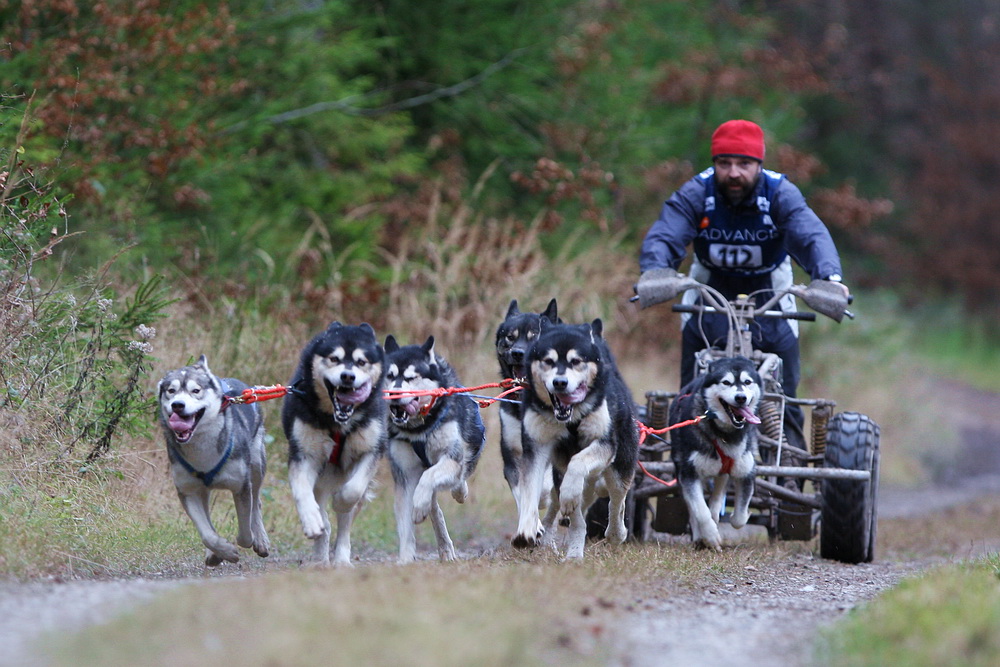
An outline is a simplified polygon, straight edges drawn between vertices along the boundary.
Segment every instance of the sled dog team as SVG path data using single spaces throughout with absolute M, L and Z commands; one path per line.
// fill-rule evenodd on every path
M 400 563 L 411 563 L 416 557 L 414 526 L 430 518 L 442 562 L 457 557 L 437 495 L 446 491 L 460 504 L 469 496 L 468 479 L 475 470 L 485 444 L 485 430 L 477 403 L 462 394 L 429 397 L 425 390 L 462 385 L 455 371 L 436 350 L 433 335 L 421 344 L 400 345 L 391 334 L 380 345 L 371 326 L 333 323 L 305 345 L 282 407 L 282 426 L 288 441 L 288 481 L 305 536 L 313 541 L 312 561 L 317 564 L 351 565 L 351 526 L 359 510 L 370 497 L 380 459 L 388 457 L 393 480 Z M 610 498 L 606 538 L 616 544 L 626 540 L 625 498 L 635 476 L 639 451 L 639 431 L 634 403 L 604 338 L 601 319 L 587 324 L 563 324 L 554 298 L 543 312 L 522 312 L 513 300 L 496 332 L 496 351 L 502 377 L 526 381 L 516 403 L 500 403 L 500 445 L 504 475 L 517 506 L 517 528 L 511 543 L 518 548 L 534 547 L 554 540 L 556 518 L 566 527 L 565 557 L 583 559 L 587 531 L 585 513 L 599 496 Z M 238 380 L 214 376 L 203 354 L 195 364 L 168 372 L 158 385 L 160 415 L 173 479 L 182 505 L 202 537 L 208 566 L 239 561 L 239 545 L 265 557 L 271 548 L 261 515 L 260 493 L 266 467 L 263 418 L 257 405 L 231 401 L 248 385 Z M 683 497 L 688 504 L 693 539 L 703 547 L 721 548 L 717 524 L 729 478 L 737 480 L 733 527 L 745 524 L 752 492 L 760 379 L 749 360 L 722 359 L 684 389 L 670 410 L 672 423 L 703 413 L 709 418 L 674 434 L 672 452 Z M 209 518 L 209 491 L 218 489 L 232 492 L 238 519 L 237 547 L 218 534 Z M 703 482 L 714 478 L 713 496 L 706 503 Z M 328 507 L 336 516 L 336 532 L 331 556 L 332 527 Z

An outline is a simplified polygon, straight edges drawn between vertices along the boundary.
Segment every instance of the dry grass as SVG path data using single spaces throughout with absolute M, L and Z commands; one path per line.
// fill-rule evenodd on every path
M 467 386 L 499 379 L 492 336 L 511 299 L 517 299 L 522 309 L 540 309 L 555 296 L 564 320 L 581 322 L 600 317 L 635 400 L 642 402 L 648 390 L 677 388 L 678 322 L 666 306 L 639 312 L 628 300 L 636 271 L 633 247 L 614 238 L 595 241 L 570 234 L 554 258 L 543 252 L 539 222 L 487 218 L 465 203 L 446 205 L 435 199 L 425 220 L 395 242 L 383 266 L 345 265 L 336 285 L 309 288 L 306 307 L 293 303 L 263 306 L 225 292 L 208 295 L 207 287 L 172 281 L 187 288 L 166 318 L 157 323 L 152 366 L 145 386 L 151 396 L 165 371 L 191 362 L 204 352 L 216 374 L 264 385 L 289 381 L 305 341 L 331 320 L 372 323 L 381 337 L 390 332 L 403 342 L 417 342 L 432 334 Z M 35 576 L 43 573 L 120 574 L 152 567 L 165 570 L 193 568 L 200 560 L 200 546 L 177 500 L 167 474 L 166 457 L 152 413 L 149 437 L 121 438 L 88 476 L 78 475 L 79 461 L 41 462 L 32 450 L 7 458 L 0 474 L 0 508 L 9 519 L 0 526 L 0 562 L 14 576 Z M 866 412 L 882 424 L 883 480 L 889 483 L 912 483 L 924 480 L 927 450 L 940 451 L 950 435 L 926 398 L 922 369 L 905 345 L 905 327 L 896 324 L 898 314 L 863 296 L 858 300 L 859 321 L 804 326 L 803 394 L 838 398 L 841 408 Z M 472 484 L 473 496 L 468 506 L 444 508 L 460 544 L 477 545 L 503 539 L 514 526 L 513 501 L 500 472 L 496 408 L 484 410 L 488 433 L 487 449 Z M 290 497 L 286 477 L 285 440 L 280 428 L 280 401 L 263 404 L 268 431 L 269 472 L 263 509 L 277 554 L 294 559 L 307 550 Z M 379 497 L 359 518 L 355 543 L 359 550 L 394 551 L 395 543 L 389 475 L 383 469 Z M 222 532 L 232 529 L 231 501 L 220 496 L 214 504 Z M 29 419 L 8 425 L 5 442 L 18 443 L 17 430 L 36 427 Z M 928 408 L 914 413 L 915 402 Z

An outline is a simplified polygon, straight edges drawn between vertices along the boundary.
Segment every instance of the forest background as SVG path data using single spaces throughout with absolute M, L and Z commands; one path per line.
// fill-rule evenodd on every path
M 1000 86 L 997 11 L 990 3 L 901 0 L 772 1 L 444 0 L 433 4 L 342 0 L 275 2 L 3 0 L 0 4 L 0 89 L 4 94 L 3 142 L 71 207 L 58 233 L 84 232 L 58 256 L 75 273 L 128 247 L 116 271 L 133 281 L 160 271 L 234 295 L 272 295 L 295 305 L 341 293 L 368 301 L 385 273 L 360 269 L 424 222 L 432 198 L 454 205 L 488 173 L 475 207 L 486 217 L 530 220 L 542 210 L 545 247 L 552 255 L 569 244 L 619 244 L 632 252 L 672 189 L 708 164 L 707 140 L 719 121 L 747 117 L 767 128 L 768 167 L 789 174 L 836 234 L 853 287 L 888 286 L 942 293 L 997 321 L 999 230 L 991 206 Z M 15 142 L 23 112 L 29 109 L 30 123 L 22 143 Z
M 512 297 L 537 310 L 555 295 L 567 320 L 606 318 L 618 358 L 641 365 L 647 356 L 676 353 L 676 326 L 667 310 L 645 317 L 629 303 L 641 238 L 671 191 L 708 164 L 709 135 L 720 122 L 738 116 L 756 121 L 767 131 L 767 167 L 789 174 L 832 230 L 845 261 L 845 280 L 876 309 L 991 337 L 1000 323 L 1000 230 L 991 206 L 1000 105 L 1000 8 L 983 1 L 906 0 L 760 1 L 565 0 L 389 1 L 0 0 L 0 293 L 0 440 L 9 462 L 0 476 L 0 513 L 10 517 L 45 508 L 73 534 L 100 529 L 92 508 L 104 501 L 78 499 L 80 474 L 147 484 L 144 462 L 164 454 L 153 442 L 151 391 L 165 364 L 180 365 L 207 351 L 214 369 L 258 385 L 287 381 L 304 340 L 331 321 L 366 322 L 409 343 L 433 333 L 457 357 L 477 349 L 489 370 L 463 376 L 469 384 L 496 378 L 489 352 L 493 331 Z M 872 337 L 901 330 L 860 326 L 842 333 L 840 345 L 872 368 Z M 0 562 L 30 575 L 60 557 L 13 567 L 16 540 Z M 813 377 L 836 368 L 838 359 L 812 357 Z M 41 533 L 27 521 L 0 527 L 30 537 Z M 92 533 L 79 541 L 91 559 L 102 559 Z M 64 476 L 66 488 L 52 488 L 53 470 Z M 140 433 L 142 445 L 120 446 Z M 889 289 L 895 302 L 873 295 Z

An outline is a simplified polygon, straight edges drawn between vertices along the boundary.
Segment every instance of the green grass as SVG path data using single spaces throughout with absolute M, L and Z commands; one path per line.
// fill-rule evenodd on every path
M 833 667 L 858 667 L 892 665 L 906 665 L 910 667 L 936 667 L 940 665 L 989 666 L 1000 664 L 1000 559 L 995 555 L 987 559 L 958 566 L 943 567 L 904 581 L 896 588 L 856 611 L 825 634 L 815 654 L 816 663 Z
M 945 376 L 963 381 L 985 391 L 996 391 L 995 369 L 1000 368 L 1000 336 L 997 331 L 978 321 L 967 319 L 956 314 L 952 317 L 932 318 L 926 326 L 919 329 L 916 337 L 920 354 L 929 361 L 938 372 Z M 956 321 L 963 322 L 963 326 L 948 326 Z

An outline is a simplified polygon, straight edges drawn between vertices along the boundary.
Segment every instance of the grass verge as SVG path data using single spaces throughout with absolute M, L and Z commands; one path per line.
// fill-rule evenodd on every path
M 833 667 L 860 667 L 890 665 L 907 665 L 913 667 L 935 667 L 939 665 L 992 666 L 1000 663 L 1000 557 L 995 554 L 989 558 L 956 566 L 943 567 L 904 581 L 897 587 L 855 612 L 824 635 L 816 653 L 817 663 Z

